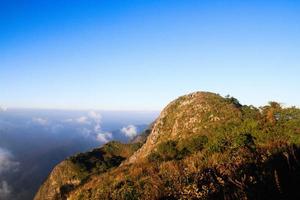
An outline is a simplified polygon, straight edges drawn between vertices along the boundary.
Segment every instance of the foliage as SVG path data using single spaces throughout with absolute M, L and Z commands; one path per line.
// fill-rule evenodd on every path
M 194 135 L 180 141 L 178 145 L 179 149 L 179 151 L 182 151 L 184 149 L 188 150 L 191 153 L 198 151 L 201 151 L 208 142 L 208 137 L 204 135 Z
M 240 107 L 243 105 L 240 104 L 239 100 L 235 98 L 230 96 L 231 95 L 227 95 L 225 98 L 227 102 L 234 104 L 236 107 Z

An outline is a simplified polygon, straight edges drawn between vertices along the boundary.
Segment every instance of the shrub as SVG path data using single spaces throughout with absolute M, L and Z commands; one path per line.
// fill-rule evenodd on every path
M 238 100 L 238 99 L 235 98 L 230 96 L 231 95 L 227 95 L 225 98 L 226 101 L 233 104 L 237 107 L 240 108 L 242 106 Z
M 177 142 L 171 140 L 164 142 L 160 143 L 157 148 L 156 152 L 152 152 L 148 157 L 148 161 L 152 162 L 159 161 L 167 161 L 176 159 L 177 160 L 183 159 L 186 156 L 198 151 L 201 151 L 208 142 L 208 140 L 207 136 L 199 135 L 195 135 L 197 136 L 192 136 L 186 139 L 182 140 L 177 144 Z
M 158 162 L 162 161 L 162 158 L 157 152 L 153 152 L 149 154 L 151 155 L 148 156 L 148 161 L 151 162 Z
M 209 151 L 210 152 L 215 153 L 219 153 L 223 152 L 231 145 L 229 140 L 228 140 L 224 137 L 218 137 L 220 138 L 215 138 L 214 141 L 210 142 L 207 147 Z
M 161 157 L 163 161 L 171 160 L 175 159 L 178 153 L 177 146 L 176 148 L 177 144 L 175 141 L 169 140 L 170 141 L 163 142 L 158 145 L 157 152 Z
M 255 140 L 254 142 L 255 138 L 249 133 L 244 133 L 239 135 L 238 135 L 235 141 L 237 147 L 247 147 L 254 150 L 255 148 Z
M 116 185 L 116 187 L 113 193 L 112 194 L 113 199 L 117 199 L 132 200 L 139 199 L 139 195 L 137 190 L 133 182 L 129 180 L 125 180 L 127 181 L 122 181 Z
M 185 149 L 192 153 L 197 151 L 201 151 L 208 142 L 208 137 L 203 135 L 194 135 L 196 136 L 192 136 L 186 139 L 181 141 L 178 145 L 180 147 L 178 147 L 180 151 Z

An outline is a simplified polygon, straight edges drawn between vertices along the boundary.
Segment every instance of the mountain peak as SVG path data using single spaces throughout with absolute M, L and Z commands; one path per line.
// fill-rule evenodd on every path
M 238 120 L 241 114 L 241 113 L 236 103 L 230 98 L 225 98 L 217 94 L 209 92 L 194 92 L 180 97 L 168 104 L 157 119 L 149 136 L 142 148 L 129 158 L 127 163 L 132 163 L 147 157 L 154 148 L 161 142 L 172 139 L 174 140 L 178 140 L 189 137 L 191 135 L 207 135 L 210 131 L 209 129 L 212 125 L 215 126 L 231 120 Z

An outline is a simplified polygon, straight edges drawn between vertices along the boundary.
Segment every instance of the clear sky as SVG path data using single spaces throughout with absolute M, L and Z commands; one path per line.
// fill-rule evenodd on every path
M 0 106 L 10 107 L 79 109 L 134 110 L 160 110 L 171 100 L 183 94 L 200 90 L 216 92 L 223 95 L 230 94 L 245 104 L 264 105 L 270 100 L 275 100 L 288 105 L 300 105 L 300 1 L 296 0 L 259 0 L 100 0 L 96 1 L 90 0 L 0 0 Z

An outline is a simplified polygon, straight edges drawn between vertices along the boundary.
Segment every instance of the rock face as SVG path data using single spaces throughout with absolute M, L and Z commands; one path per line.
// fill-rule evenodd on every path
M 209 127 L 216 125 L 216 120 L 220 123 L 226 122 L 237 119 L 242 114 L 235 104 L 229 102 L 219 95 L 207 92 L 196 92 L 181 97 L 172 102 L 163 110 L 153 126 L 151 133 L 142 148 L 137 151 L 134 155 L 130 157 L 126 163 L 130 164 L 147 157 L 150 153 L 160 142 L 171 139 L 178 140 L 188 137 L 194 134 L 209 134 Z
M 52 200 L 107 199 L 122 200 L 143 199 L 147 200 L 162 199 L 222 199 L 226 200 L 243 199 L 300 199 L 300 193 L 297 187 L 300 183 L 300 110 L 296 108 L 282 108 L 278 103 L 272 102 L 268 105 L 258 109 L 252 106 L 242 105 L 233 97 L 222 97 L 217 94 L 206 92 L 197 92 L 183 96 L 172 102 L 162 111 L 158 119 L 141 135 L 133 139 L 132 144 L 124 144 L 112 142 L 99 149 L 72 157 L 58 165 L 49 176 L 36 195 L 35 200 Z

